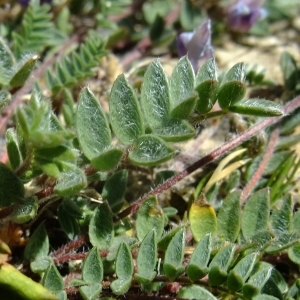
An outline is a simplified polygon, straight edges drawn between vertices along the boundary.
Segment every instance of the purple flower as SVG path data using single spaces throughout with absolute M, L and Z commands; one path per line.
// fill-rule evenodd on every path
M 228 7 L 227 12 L 227 23 L 233 30 L 241 32 L 245 32 L 249 31 L 252 26 L 260 19 L 266 17 L 267 13 L 265 9 L 261 7 L 265 0 L 239 0 Z
M 179 35 L 177 41 L 178 54 L 181 57 L 187 54 L 195 72 L 196 72 L 199 66 L 208 59 L 213 57 L 213 48 L 211 45 L 211 22 L 209 19 L 197 28 L 192 32 L 184 32 Z
M 18 2 L 23 6 L 28 6 L 30 2 L 30 0 L 19 0 Z M 53 1 L 51 0 L 41 0 L 40 3 L 43 4 L 49 4 Z

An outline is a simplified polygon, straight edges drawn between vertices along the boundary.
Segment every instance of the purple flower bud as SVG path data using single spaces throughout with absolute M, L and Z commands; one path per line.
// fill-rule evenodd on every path
M 197 28 L 192 32 L 184 32 L 179 35 L 177 41 L 178 54 L 181 57 L 187 54 L 195 72 L 196 72 L 199 66 L 204 63 L 208 59 L 213 57 L 213 48 L 211 45 L 211 22 L 209 18 L 207 21 Z
M 239 0 L 228 7 L 227 12 L 227 23 L 233 30 L 241 32 L 245 32 L 249 31 L 252 26 L 260 19 L 266 17 L 267 11 L 263 8 L 261 6 L 265 0 Z

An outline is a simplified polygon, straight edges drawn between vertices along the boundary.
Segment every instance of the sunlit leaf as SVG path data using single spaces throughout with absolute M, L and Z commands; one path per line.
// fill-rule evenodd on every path
M 191 225 L 191 229 L 194 239 L 198 242 L 208 233 L 214 234 L 217 229 L 217 220 L 215 212 L 213 207 L 206 202 L 204 195 L 200 195 L 200 196 L 191 206 L 189 213 L 189 220 Z

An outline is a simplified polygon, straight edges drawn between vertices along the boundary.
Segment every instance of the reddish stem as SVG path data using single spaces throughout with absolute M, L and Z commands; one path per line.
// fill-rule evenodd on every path
M 279 134 L 279 130 L 277 127 L 272 133 L 268 144 L 266 148 L 266 151 L 260 164 L 253 176 L 246 186 L 242 191 L 240 201 L 242 205 L 243 205 L 253 189 L 254 189 L 257 183 L 260 179 L 275 149 Z

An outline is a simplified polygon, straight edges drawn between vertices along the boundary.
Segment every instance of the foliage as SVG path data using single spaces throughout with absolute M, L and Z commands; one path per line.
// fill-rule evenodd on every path
M 162 59 L 154 59 L 143 69 L 139 65 L 128 72 L 109 77 L 113 59 L 110 53 L 137 43 L 158 51 L 168 51 L 177 29 L 193 29 L 205 15 L 220 7 L 206 7 L 195 1 L 147 1 L 140 6 L 129 1 L 76 1 L 44 4 L 34 0 L 22 9 L 19 3 L 11 4 L 19 10 L 18 22 L 3 22 L 0 43 L 0 109 L 4 112 L 1 130 L 10 121 L 5 133 L 7 158 L 0 157 L 0 244 L 1 254 L 0 285 L 5 287 L 5 297 L 23 299 L 114 299 L 123 294 L 127 299 L 154 295 L 158 300 L 168 296 L 180 299 L 299 299 L 300 216 L 296 200 L 292 193 L 300 163 L 298 154 L 291 148 L 299 143 L 299 135 L 295 133 L 299 120 L 299 66 L 291 54 L 283 52 L 280 63 L 284 84 L 284 101 L 278 102 L 249 96 L 249 86 L 268 88 L 271 83 L 257 67 L 238 63 L 220 74 L 214 57 L 206 59 L 196 73 L 187 55 L 179 58 L 171 73 L 167 72 Z M 180 172 L 168 169 L 182 146 L 187 147 L 197 139 L 199 125 L 212 126 L 215 120 L 224 120 L 223 116 L 230 118 L 233 133 L 243 128 L 242 133 Z M 184 196 L 187 201 L 176 199 L 174 190 L 163 198 L 159 195 L 170 189 L 177 183 L 199 169 Z M 283 274 L 275 267 L 278 260 L 291 268 L 289 275 Z M 168 17 L 174 5 L 181 10 L 171 24 Z M 22 255 L 11 255 L 17 245 L 22 247 Z M 200 169 L 219 157 L 219 161 L 209 169 Z M 269 4 L 275 13 L 280 4 Z M 139 16 L 132 13 L 133 8 L 139 10 Z M 21 260 L 24 267 L 14 268 Z M 136 200 L 147 188 L 148 192 Z M 19 236 L 27 231 L 28 237 Z M 221 18 L 212 22 L 222 23 Z M 139 26 L 144 30 L 136 31 Z

